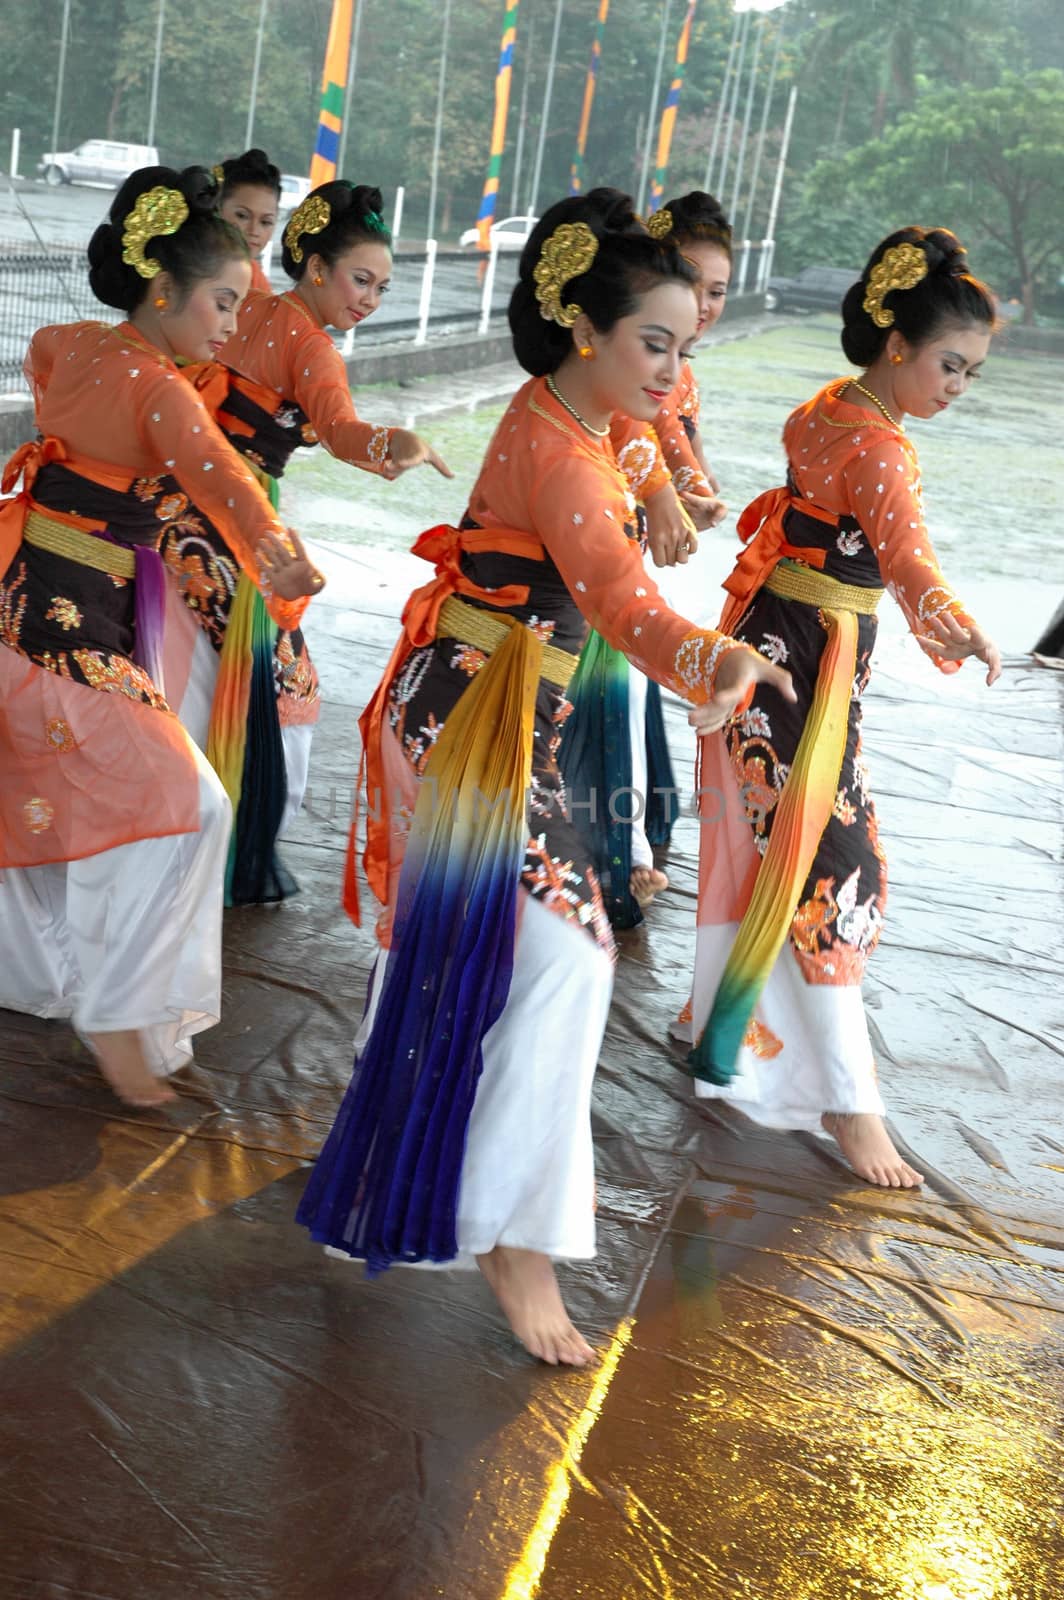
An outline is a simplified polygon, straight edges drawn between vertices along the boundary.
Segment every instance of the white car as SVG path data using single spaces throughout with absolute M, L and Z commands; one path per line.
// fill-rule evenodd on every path
M 100 139 L 89 139 L 70 152 L 46 152 L 37 166 L 49 185 L 80 184 L 117 189 L 131 173 L 143 167 L 159 165 L 159 153 L 157 147 Z
M 279 209 L 281 213 L 288 213 L 295 209 L 311 192 L 309 178 L 288 174 L 281 174 L 281 193 L 279 203 Z
M 491 225 L 490 236 L 499 251 L 514 251 L 522 249 L 538 220 L 536 216 L 522 215 L 503 219 Z M 479 231 L 476 226 L 465 231 L 460 237 L 459 244 L 461 248 L 476 246 L 479 240 Z

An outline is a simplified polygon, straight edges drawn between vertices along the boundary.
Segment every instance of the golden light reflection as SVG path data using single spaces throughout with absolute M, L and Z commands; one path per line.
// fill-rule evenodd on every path
M 593 1386 L 583 1409 L 568 1427 L 563 1454 L 548 1470 L 546 1494 L 519 1558 L 510 1569 L 501 1600 L 533 1600 L 541 1581 L 552 1542 L 568 1502 L 572 1476 L 604 1403 L 622 1355 L 631 1339 L 635 1323 L 634 1318 L 626 1318 L 619 1326 L 601 1363 Z

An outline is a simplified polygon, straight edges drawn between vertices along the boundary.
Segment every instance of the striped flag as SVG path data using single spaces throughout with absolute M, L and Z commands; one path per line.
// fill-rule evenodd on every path
M 571 167 L 569 195 L 574 195 L 582 192 L 584 176 L 584 160 L 588 133 L 602 51 L 602 43 L 610 0 L 600 0 L 592 51 L 586 81 L 575 155 Z
M 490 228 L 494 220 L 504 146 L 511 81 L 519 0 L 505 0 L 505 12 L 502 39 L 495 88 L 495 103 L 488 171 L 477 221 L 479 249 L 486 251 L 490 244 Z
M 663 199 L 670 150 L 677 114 L 678 104 L 685 74 L 693 17 L 697 0 L 689 0 L 688 8 L 677 46 L 675 69 L 662 112 L 658 144 L 656 168 L 650 189 L 649 208 L 651 213 L 659 208 Z
M 316 142 L 310 169 L 310 184 L 313 189 L 337 178 L 337 162 L 344 107 L 355 0 L 334 0 L 323 71 L 320 115 Z

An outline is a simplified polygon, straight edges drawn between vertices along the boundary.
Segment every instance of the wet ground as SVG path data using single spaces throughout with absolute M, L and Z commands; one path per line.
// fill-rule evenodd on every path
M 956 586 L 997 626 L 1011 654 L 1003 681 L 989 693 L 972 670 L 941 680 L 888 617 L 866 713 L 866 742 L 892 880 L 887 930 L 865 990 L 880 1074 L 895 1133 L 929 1179 L 921 1194 L 883 1194 L 855 1182 L 822 1139 L 770 1133 L 693 1101 L 665 1026 L 686 993 L 696 889 L 696 824 L 682 818 L 668 863 L 673 885 L 640 931 L 625 937 L 595 1097 L 600 1256 L 562 1275 L 571 1306 L 603 1356 L 592 1373 L 557 1375 L 525 1360 L 475 1276 L 394 1271 L 375 1283 L 315 1250 L 291 1221 L 307 1162 L 321 1142 L 343 1089 L 373 947 L 336 904 L 357 751 L 355 720 L 394 641 L 398 609 L 420 566 L 403 552 L 422 526 L 459 513 L 492 413 L 445 413 L 508 384 L 505 372 L 364 398 L 367 416 L 412 409 L 460 470 L 454 487 L 425 475 L 388 487 L 313 456 L 295 469 L 285 500 L 294 522 L 319 538 L 330 581 L 309 628 L 327 696 L 308 802 L 286 854 L 304 892 L 279 910 L 228 914 L 224 1021 L 201 1042 L 178 1109 L 167 1116 L 120 1112 L 64 1029 L 5 1015 L 0 1063 L 0 1256 L 7 1295 L 0 1345 L 0 1594 L 20 1600 L 658 1600 L 1056 1600 L 1064 1590 L 1064 1087 L 1062 739 L 1063 678 L 1023 656 L 1064 583 L 1048 498 L 1060 478 L 1052 366 L 1000 358 L 964 409 L 919 437 L 932 523 Z M 713 458 L 735 502 L 775 480 L 777 431 L 785 408 L 836 367 L 828 326 L 804 321 L 713 348 L 700 360 Z M 682 587 L 710 615 L 724 538 Z M 691 785 L 690 742 L 680 708 L 666 713 L 681 784 Z

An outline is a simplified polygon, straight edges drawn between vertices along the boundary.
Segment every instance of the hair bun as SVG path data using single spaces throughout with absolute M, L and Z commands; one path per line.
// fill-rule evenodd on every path
M 169 186 L 179 189 L 188 204 L 190 215 L 204 216 L 213 214 L 217 209 L 219 190 L 215 177 L 211 172 L 199 165 L 184 169 L 178 176 L 175 184 Z

